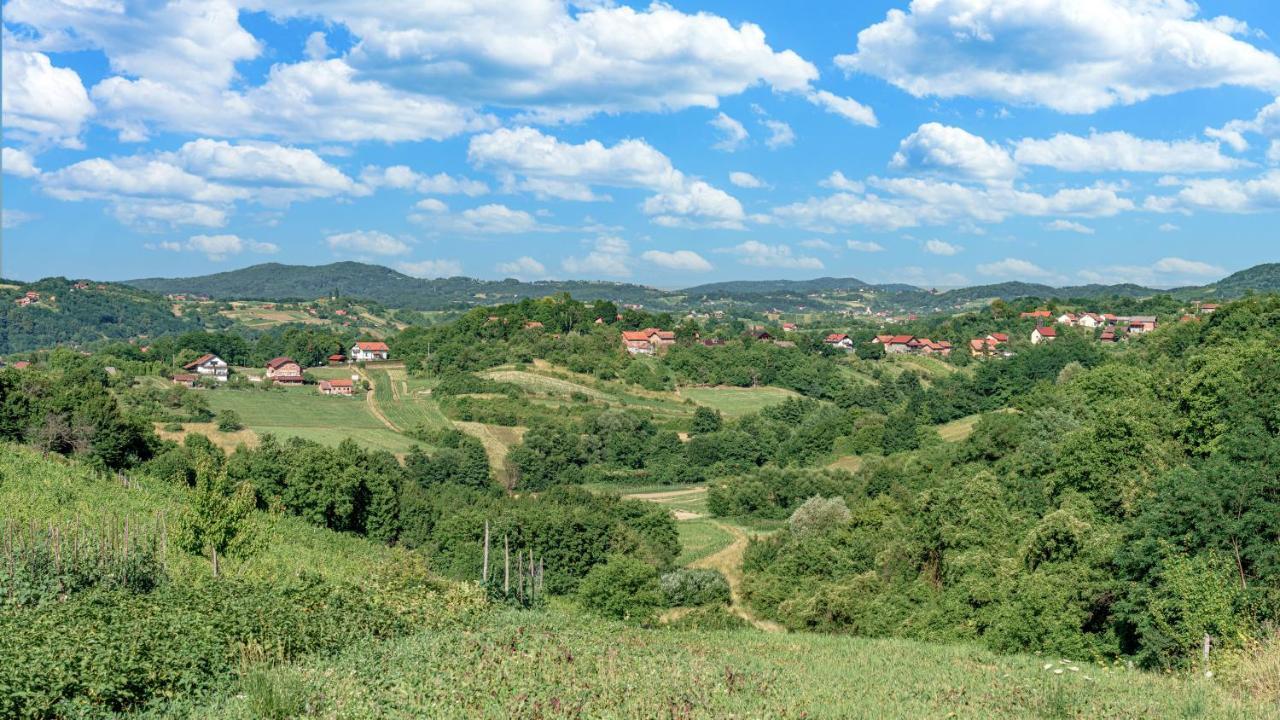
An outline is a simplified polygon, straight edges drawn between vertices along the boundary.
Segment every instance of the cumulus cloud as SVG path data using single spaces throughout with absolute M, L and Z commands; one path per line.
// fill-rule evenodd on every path
M 733 247 L 721 249 L 720 251 L 738 256 L 738 261 L 744 265 L 762 267 L 796 269 L 822 269 L 825 265 L 816 257 L 794 255 L 791 248 L 784 244 L 769 245 L 755 240 L 750 240 Z
M 404 261 L 397 264 L 396 268 L 408 275 L 423 278 L 455 277 L 462 274 L 462 264 L 456 260 L 440 259 L 427 259 L 418 261 Z
M 766 146 L 770 149 L 776 149 L 793 145 L 795 140 L 795 134 L 790 125 L 782 121 L 771 119 L 766 119 L 761 122 L 769 131 L 770 135 L 765 142 Z
M 1112 265 L 1094 269 L 1082 270 L 1078 275 L 1087 282 L 1104 283 L 1125 282 L 1154 287 L 1169 287 L 1194 283 L 1201 283 L 1226 275 L 1226 269 L 1208 263 L 1176 257 L 1164 257 L 1148 265 Z
M 35 164 L 35 159 L 26 151 L 5 146 L 0 153 L 0 164 L 4 173 L 22 177 L 34 177 L 39 175 L 41 171 Z
M 159 247 L 168 250 L 183 249 L 204 254 L 212 261 L 221 261 L 232 255 L 239 254 L 247 250 L 258 254 L 273 254 L 279 251 L 278 246 L 272 243 L 243 239 L 233 234 L 225 234 L 211 235 L 200 234 L 189 237 L 184 247 L 172 242 L 162 242 Z
M 1045 225 L 1046 229 L 1062 232 L 1071 232 L 1088 235 L 1093 235 L 1096 231 L 1092 228 L 1077 222 L 1059 219 L 1051 222 Z
M 425 194 L 460 194 L 473 197 L 487 194 L 490 189 L 486 183 L 468 178 L 451 176 L 443 172 L 432 175 L 421 174 L 404 165 L 382 167 L 369 165 L 362 169 L 360 176 L 361 183 L 371 188 L 379 188 L 383 187 L 413 191 Z
M 1227 273 L 1223 268 L 1205 262 L 1191 260 L 1175 257 L 1165 257 L 1155 262 L 1153 266 L 1157 272 L 1182 275 L 1203 276 L 1222 276 Z
M 315 61 L 324 60 L 331 54 L 331 50 L 328 45 L 325 34 L 321 31 L 311 32 L 306 41 L 304 47 L 304 53 L 308 59 Z
M 1251 119 L 1244 119 L 1232 120 L 1220 128 L 1206 128 L 1205 134 L 1225 142 L 1238 152 L 1245 150 L 1250 146 L 1245 134 L 1259 134 L 1265 137 L 1280 137 L 1280 98 L 1265 106 Z
M 721 151 L 730 152 L 740 149 L 749 137 L 749 133 L 741 123 L 721 111 L 720 113 L 708 123 L 719 132 L 721 139 L 711 147 Z
M 1157 229 L 1162 232 L 1174 232 L 1179 230 L 1181 228 L 1177 225 L 1172 223 L 1162 223 Z
M 1064 113 L 1086 113 L 1192 89 L 1232 85 L 1280 92 L 1280 58 L 1231 35 L 1232 23 L 1197 19 L 1198 6 L 1187 0 L 1144 2 L 1100 0 L 1091 3 L 1032 0 L 939 0 L 912 3 L 908 11 L 891 10 L 884 20 L 859 32 L 856 52 L 836 56 L 835 64 L 846 71 L 873 74 L 917 97 L 977 96 L 1013 103 L 1044 106 Z
M 802 247 L 810 249 L 822 250 L 830 252 L 835 252 L 838 248 L 828 241 L 818 238 L 813 238 L 797 243 Z
M 641 254 L 642 259 L 659 266 L 670 270 L 694 272 L 707 272 L 713 269 L 712 265 L 705 259 L 695 252 L 688 250 L 665 251 L 649 250 Z
M 840 171 L 834 171 L 825 179 L 819 183 L 820 186 L 840 191 L 856 193 L 862 193 L 865 189 L 865 184 L 859 181 L 852 180 L 848 178 Z
M 393 256 L 407 254 L 410 250 L 409 244 L 384 232 L 373 230 L 369 231 L 358 230 L 344 233 L 333 234 L 326 237 L 326 242 L 331 249 L 336 252 L 363 255 Z
M 663 192 L 647 199 L 643 205 L 644 212 L 653 217 L 658 224 L 670 227 L 713 227 L 731 229 L 742 228 L 745 214 L 739 201 L 731 195 L 702 181 L 691 181 L 674 190 Z
M 414 208 L 430 213 L 436 214 L 448 212 L 448 206 L 444 202 L 434 198 L 425 198 L 414 204 Z
M 19 210 L 0 208 L 0 228 L 7 229 L 12 229 L 20 226 L 37 218 L 34 214 Z
M 613 236 L 602 236 L 594 241 L 592 248 L 584 257 L 572 256 L 564 258 L 562 262 L 562 269 L 567 273 L 578 275 L 627 277 L 632 274 L 629 244 L 621 238 Z
M 914 132 L 902 140 L 890 163 L 891 167 L 905 171 L 950 175 L 987 182 L 1010 181 L 1015 176 L 1017 168 L 1007 151 L 959 128 L 947 126 L 936 122 L 924 123 Z
M 878 127 L 878 121 L 872 108 L 853 99 L 839 96 L 824 90 L 819 90 L 806 93 L 806 98 L 812 103 L 844 118 L 856 124 L 872 127 Z
M 935 239 L 930 239 L 924 243 L 923 248 L 926 253 L 943 256 L 954 256 L 963 250 L 961 246 Z
M 1061 133 L 1047 139 L 1021 139 L 1015 145 L 1014 157 L 1019 164 L 1045 166 L 1061 170 L 1081 172 L 1125 171 L 1130 172 L 1159 172 L 1163 173 L 1216 171 L 1233 169 L 1249 164 L 1244 161 L 1221 154 L 1219 143 L 1192 140 L 1163 141 L 1138 138 L 1124 131 L 1092 133 L 1087 137 Z
M 1048 280 L 1057 279 L 1057 275 L 1029 261 L 1016 258 L 1006 258 L 999 261 L 978 265 L 976 269 L 980 274 L 1005 279 L 1019 279 Z
M 534 258 L 527 256 L 522 256 L 512 261 L 500 263 L 494 268 L 499 272 L 507 276 L 523 279 L 545 276 L 546 272 L 545 266 Z
M 534 230 L 538 225 L 536 219 L 527 212 L 510 208 L 501 204 L 489 204 L 462 211 L 458 216 L 458 222 L 454 228 L 466 232 L 492 234 L 504 234 L 519 233 Z
M 738 187 L 754 189 L 766 187 L 765 183 L 757 177 L 749 173 L 740 171 L 734 171 L 729 173 L 729 177 L 730 183 Z
M 1144 209 L 1160 212 L 1204 210 L 1228 213 L 1247 213 L 1280 210 L 1280 169 L 1271 169 L 1254 178 L 1242 179 L 1214 178 L 1187 180 L 1180 189 L 1175 195 L 1151 196 L 1144 201 Z
M 12 139 L 39 144 L 52 143 L 70 147 L 79 147 L 82 127 L 94 110 L 80 77 L 74 70 L 54 66 L 48 56 L 42 53 L 9 49 L 13 41 L 6 31 L 2 59 L 3 104 L 2 117 L 6 135 Z M 5 4 L 6 21 L 15 3 Z
M 882 252 L 886 249 L 881 245 L 873 241 L 868 241 L 848 240 L 847 247 L 851 250 L 869 253 Z

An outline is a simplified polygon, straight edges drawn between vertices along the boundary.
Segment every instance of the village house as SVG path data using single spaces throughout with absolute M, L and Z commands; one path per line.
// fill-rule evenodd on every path
M 346 356 L 340 353 L 331 354 L 327 359 L 329 363 L 334 365 L 341 364 L 346 361 Z
M 1200 303 L 1198 307 L 1198 314 L 1213 314 L 1220 307 L 1218 304 L 1208 303 Z
M 889 338 L 886 342 L 882 343 L 886 354 L 902 354 L 914 352 L 918 349 L 918 344 L 913 336 L 909 335 L 897 335 Z
M 1031 332 L 1031 343 L 1035 345 L 1056 339 L 1057 335 L 1057 329 L 1051 326 L 1038 327 Z
M 845 334 L 832 333 L 826 336 L 823 341 L 826 345 L 847 351 L 853 350 L 853 341 Z
M 1119 336 L 1114 328 L 1109 327 L 1103 331 L 1099 337 L 1099 342 L 1103 343 L 1112 344 L 1119 342 L 1122 336 Z
M 198 376 L 193 374 L 176 374 L 172 376 L 172 382 L 175 384 L 184 386 L 188 388 L 194 388 L 198 381 Z
M 949 341 L 935 341 L 925 338 L 920 338 L 915 341 L 916 345 L 916 352 L 927 355 L 932 354 L 940 354 L 945 357 L 950 355 L 952 347 Z
M 299 385 L 303 383 L 302 369 L 299 363 L 288 357 L 280 356 L 267 361 L 265 374 L 267 378 L 278 384 L 291 385 Z
M 703 346 L 710 347 L 717 347 L 725 345 L 725 340 L 721 338 L 706 338 L 699 341 Z
M 782 325 L 782 330 L 785 332 L 793 332 L 797 330 L 797 325 L 792 322 L 784 322 Z
M 1077 321 L 1077 316 L 1073 313 L 1064 313 L 1056 318 L 1056 323 L 1070 326 L 1074 326 Z
M 751 332 L 751 337 L 758 341 L 769 341 L 773 339 L 773 336 L 765 330 L 761 329 L 759 330 L 755 330 Z
M 225 382 L 229 375 L 229 365 L 219 357 L 214 354 L 206 354 L 183 366 L 183 369 L 201 375 L 213 377 L 215 380 Z
M 352 379 L 335 379 L 331 380 L 323 380 L 318 384 L 319 392 L 324 395 L 340 395 L 351 396 L 353 392 L 354 383 Z
M 1078 316 L 1075 325 L 1081 327 L 1095 329 L 1105 324 L 1105 320 L 1103 316 L 1097 313 L 1087 312 Z
M 978 338 L 971 340 L 969 344 L 971 355 L 975 357 L 995 355 L 998 351 L 999 346 L 1008 343 L 1008 335 L 1004 333 L 992 333 L 982 338 Z
M 385 342 L 377 341 L 358 341 L 352 347 L 348 356 L 354 361 L 359 362 L 384 361 L 389 359 L 389 348 Z
M 1020 319 L 1047 319 L 1052 317 L 1050 312 L 1047 310 L 1037 310 L 1029 312 L 1023 312 L 1019 314 Z
M 622 331 L 621 338 L 623 347 L 629 354 L 654 354 L 676 343 L 675 331 L 666 331 L 655 328 L 647 328 L 639 331 Z
M 1129 334 L 1140 334 L 1154 331 L 1157 326 L 1157 316 L 1131 316 L 1118 318 L 1125 327 Z

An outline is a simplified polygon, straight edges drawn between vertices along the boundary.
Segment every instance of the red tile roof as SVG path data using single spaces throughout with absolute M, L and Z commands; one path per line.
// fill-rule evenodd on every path
M 213 354 L 205 354 L 182 367 L 185 369 L 193 369 L 217 357 Z
M 914 338 L 914 336 L 908 335 L 898 335 L 890 338 L 889 343 L 892 344 L 909 344 Z
M 1042 337 L 1056 337 L 1056 328 L 1049 326 L 1036 328 L 1037 330 Z
M 359 349 L 368 352 L 388 352 L 389 348 L 385 342 L 377 341 L 359 341 L 355 344 Z
M 288 364 L 298 364 L 293 359 L 283 356 L 277 357 L 270 360 L 265 364 L 268 369 L 274 370 Z
M 845 340 L 849 337 L 845 334 L 832 333 L 832 334 L 827 335 L 823 342 L 830 343 L 837 343 Z

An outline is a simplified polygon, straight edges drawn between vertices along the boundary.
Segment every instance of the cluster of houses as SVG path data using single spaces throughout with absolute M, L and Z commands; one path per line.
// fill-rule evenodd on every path
M 1077 327 L 1089 329 L 1103 328 L 1098 340 L 1103 343 L 1116 343 L 1128 335 L 1135 335 L 1155 331 L 1158 323 L 1157 317 L 1153 315 L 1118 316 L 1110 313 L 1097 313 L 1093 312 L 1075 313 L 1067 312 L 1053 318 L 1051 313 L 1045 310 L 1020 313 L 1020 318 L 1034 318 L 1038 320 L 1052 320 L 1053 324 L 1038 325 L 1031 333 L 1030 342 L 1035 345 L 1058 338 L 1057 326 Z
M 969 345 L 971 357 L 994 357 L 998 356 L 1007 357 L 1014 354 L 1006 348 L 1010 337 L 1004 333 L 991 333 L 983 337 L 970 340 Z
M 938 354 L 942 356 L 949 356 L 953 348 L 950 342 L 945 340 L 936 341 L 926 338 L 920 338 L 909 335 L 879 335 L 872 339 L 870 343 L 882 346 L 885 354 L 920 354 L 925 355 Z
M 41 297 L 40 293 L 35 291 L 27 291 L 24 295 L 19 297 L 14 301 L 17 306 L 22 307 L 28 306 L 39 302 Z
M 622 347 L 631 355 L 653 355 L 676 343 L 676 335 L 674 331 L 663 330 L 656 328 L 647 328 L 642 330 L 632 331 L 622 331 L 621 336 Z
M 183 366 L 184 373 L 172 375 L 173 383 L 194 388 L 204 376 L 219 382 L 227 382 L 230 372 L 229 364 L 215 354 L 209 353 L 201 356 Z M 287 356 L 279 356 L 267 361 L 263 377 L 250 377 L 251 381 L 271 380 L 276 385 L 298 386 L 304 383 L 303 369 L 300 363 Z M 389 349 L 386 343 L 378 341 L 359 341 L 352 346 L 349 356 L 353 362 L 370 362 L 389 360 Z M 318 383 L 319 393 L 326 395 L 352 395 L 358 376 L 353 375 L 350 379 L 338 379 L 324 380 Z M 339 365 L 347 361 L 348 355 L 334 354 L 328 357 L 329 364 Z

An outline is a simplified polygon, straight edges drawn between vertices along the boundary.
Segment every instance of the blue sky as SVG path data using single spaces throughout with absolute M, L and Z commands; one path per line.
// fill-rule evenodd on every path
M 1162 286 L 1204 282 L 1279 256 L 1276 232 L 1280 192 L 1280 8 L 1263 0 L 1190 3 L 1182 0 L 937 0 L 910 2 L 673 2 L 669 4 L 495 0 L 444 3 L 392 0 L 230 0 L 102 3 L 8 0 L 3 7 L 3 276 L 25 279 L 56 275 L 109 279 L 210 273 L 267 261 L 313 264 L 349 259 L 381 263 L 421 277 L 597 278 L 676 287 L 723 279 L 838 276 L 946 287 L 1018 279 L 1057 284 L 1130 281 Z

